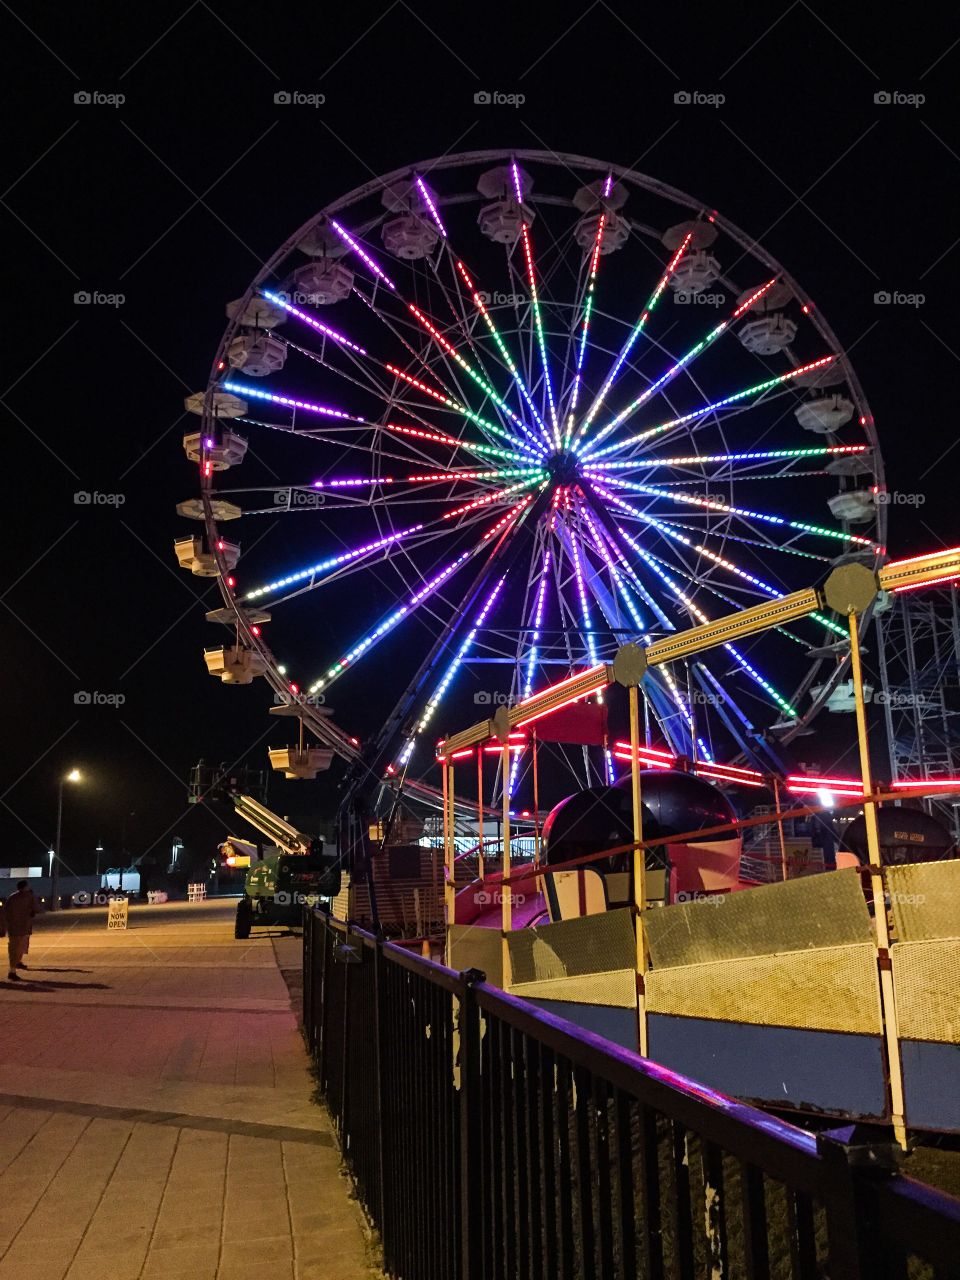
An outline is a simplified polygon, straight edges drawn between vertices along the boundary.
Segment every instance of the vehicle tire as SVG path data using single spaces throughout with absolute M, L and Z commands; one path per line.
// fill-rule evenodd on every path
M 249 938 L 253 922 L 253 916 L 252 905 L 248 897 L 242 897 L 237 906 L 234 937 L 241 940 Z

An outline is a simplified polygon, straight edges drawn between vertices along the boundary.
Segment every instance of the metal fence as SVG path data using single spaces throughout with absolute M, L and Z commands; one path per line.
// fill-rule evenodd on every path
M 690 1081 L 487 985 L 478 972 L 456 973 L 314 911 L 305 924 L 304 1023 L 325 1098 L 362 1203 L 381 1236 L 386 1272 L 403 1280 L 700 1280 L 824 1280 L 941 1280 L 960 1277 L 960 1201 L 871 1163 L 870 1148 L 840 1133 L 814 1135 Z

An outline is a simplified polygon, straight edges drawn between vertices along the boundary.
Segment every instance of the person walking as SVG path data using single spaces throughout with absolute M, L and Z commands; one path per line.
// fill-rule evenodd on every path
M 3 921 L 7 934 L 9 971 L 7 980 L 22 981 L 16 969 L 25 969 L 24 957 L 28 949 L 33 917 L 36 913 L 36 905 L 34 895 L 26 879 L 17 882 L 17 890 L 7 898 L 3 910 Z

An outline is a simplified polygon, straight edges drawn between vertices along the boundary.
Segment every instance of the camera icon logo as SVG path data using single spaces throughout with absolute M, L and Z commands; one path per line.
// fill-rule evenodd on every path
M 79 891 L 73 895 L 73 901 L 75 905 L 80 906 L 90 905 L 92 897 L 89 891 Z
M 678 105 L 689 105 L 692 100 L 691 93 L 688 91 L 678 91 L 674 93 L 673 98 L 674 103 Z
M 875 292 L 873 299 L 874 303 L 880 305 L 889 305 L 892 300 L 890 292 L 882 290 Z
M 292 94 L 288 91 L 278 91 L 274 93 L 273 100 L 275 105 L 289 105 L 292 101 Z
M 874 93 L 873 98 L 874 103 L 878 105 L 889 105 L 892 101 L 892 94 L 888 91 L 878 91 Z
M 478 105 L 489 105 L 492 100 L 492 96 L 490 92 L 481 90 L 474 93 L 473 98 L 474 103 Z
M 92 496 L 90 492 L 86 491 L 78 491 L 74 493 L 73 498 L 74 504 L 79 505 L 90 505 L 92 501 Z
M 489 691 L 481 690 L 474 694 L 474 701 L 475 705 L 490 705 L 492 698 Z
M 90 692 L 86 691 L 78 691 L 74 693 L 73 699 L 74 705 L 90 705 L 92 701 L 92 696 Z
M 274 900 L 277 905 L 290 905 L 292 901 L 291 894 L 285 891 L 277 891 L 274 896 Z
M 84 290 L 74 292 L 73 299 L 75 305 L 88 305 L 92 303 L 92 294 Z
M 89 105 L 92 100 L 92 94 L 88 91 L 78 91 L 74 93 L 73 98 L 74 103 L 78 105 Z

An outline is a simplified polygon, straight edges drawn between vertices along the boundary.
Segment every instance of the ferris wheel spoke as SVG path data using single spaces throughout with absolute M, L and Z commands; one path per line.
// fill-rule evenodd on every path
M 637 635 L 647 637 L 647 628 L 610 548 L 603 538 L 601 531 L 592 519 L 588 502 L 584 501 L 581 506 L 581 514 L 587 525 L 593 545 L 606 566 L 616 589 L 619 594 L 629 615 L 633 622 Z
M 393 365 L 386 365 L 388 371 L 417 390 L 480 427 L 486 433 L 491 434 L 506 440 L 514 447 L 510 455 L 519 459 L 518 449 L 536 462 L 542 456 L 511 433 L 475 413 L 466 406 L 436 391 Z
M 555 447 L 559 450 L 561 446 L 556 406 L 551 380 L 537 284 L 537 276 L 529 227 L 523 216 L 523 190 L 519 171 L 515 160 L 512 160 L 511 167 L 517 203 L 521 213 L 521 239 L 535 333 L 541 361 L 544 385 Z
M 869 445 L 833 445 L 774 449 L 731 453 L 695 454 L 590 463 L 591 469 L 601 471 L 671 469 L 688 466 L 703 466 L 707 464 L 731 464 L 731 478 L 736 464 L 761 465 L 769 461 L 783 460 L 788 463 L 805 459 L 863 454 L 871 451 Z M 711 479 L 726 478 L 714 475 Z
M 441 278 L 439 271 L 435 271 L 436 281 L 451 314 L 483 377 L 492 386 L 495 374 L 509 380 L 509 390 L 518 395 L 521 414 L 528 414 L 538 429 L 534 432 L 526 420 L 507 405 L 503 411 L 513 420 L 519 422 L 528 440 L 539 453 L 551 448 L 550 437 L 543 423 L 486 305 L 483 295 L 477 291 L 462 260 L 447 243 L 447 258 L 453 283 L 452 289 Z M 482 345 L 481 321 L 486 332 L 493 341 L 493 348 Z M 468 317 L 464 286 L 473 309 Z M 494 373 L 487 368 L 488 361 L 494 365 Z M 499 397 L 506 403 L 506 395 Z
M 595 452 L 589 448 L 584 451 L 584 458 L 592 464 L 596 459 L 618 452 L 631 445 L 644 442 L 676 428 L 702 419 L 718 410 L 782 385 L 800 376 L 827 366 L 838 358 L 834 355 L 828 355 L 741 390 L 710 404 L 635 434 Z
M 483 627 L 500 594 L 507 577 L 504 573 L 495 584 L 477 615 L 472 628 L 461 643 L 454 657 L 447 667 L 440 681 L 432 693 L 418 719 L 415 730 L 407 739 L 397 759 L 397 767 L 405 767 L 409 762 L 421 734 L 426 730 L 456 675 L 472 648 L 478 632 Z
M 435 366 L 426 360 L 402 334 L 396 324 L 359 289 L 354 287 L 353 291 L 401 343 L 414 359 L 443 389 L 445 403 L 470 417 L 473 422 L 510 439 L 510 434 L 472 414 L 453 397 L 456 392 L 465 403 L 464 391 L 457 380 L 458 369 L 454 369 L 454 385 L 450 386 L 439 375 Z M 366 350 L 279 297 L 264 291 L 267 297 L 320 333 L 335 340 L 351 351 L 365 357 L 369 355 Z M 441 355 L 448 366 L 453 349 L 419 308 L 407 302 L 408 311 L 414 315 L 440 349 Z M 396 397 L 374 379 L 370 370 L 355 360 L 364 376 L 364 381 L 359 384 L 356 378 L 347 380 L 363 386 L 388 406 L 397 402 Z M 439 394 L 410 376 L 402 373 L 393 366 L 378 360 L 377 365 L 385 369 L 396 378 L 398 374 L 409 383 L 435 397 Z M 342 372 L 323 358 L 322 354 L 311 352 L 287 340 L 287 345 L 344 377 Z M 491 388 L 484 388 L 498 406 L 502 405 Z M 463 370 L 472 373 L 464 361 L 460 360 Z
M 570 447 L 572 438 L 590 327 L 591 314 L 593 310 L 598 269 L 607 217 L 606 208 L 599 216 L 595 239 L 590 260 L 582 318 L 580 322 L 580 339 L 577 352 L 576 369 L 573 381 L 569 404 L 565 411 L 567 416 L 567 425 L 564 435 L 566 447 Z M 611 178 L 607 177 L 604 187 L 604 197 L 609 196 Z
M 748 596 L 782 599 L 785 593 L 745 570 L 727 558 L 712 551 L 701 542 L 686 537 L 656 518 L 645 514 L 644 520 L 665 537 L 702 557 L 750 585 L 745 589 Z M 700 572 L 698 566 L 687 563 L 685 569 L 679 571 L 692 583 L 701 585 L 734 609 L 745 607 L 742 599 L 735 598 L 720 589 Z M 847 630 L 818 612 L 809 615 L 835 635 L 847 636 Z M 808 644 L 783 626 L 774 629 L 802 647 L 809 648 Z
M 528 496 L 486 531 L 478 542 L 450 561 L 408 597 L 406 602 L 386 616 L 378 625 L 338 659 L 308 690 L 311 695 L 324 691 L 349 668 L 368 652 L 386 635 L 433 595 L 460 567 L 486 547 L 499 534 L 504 540 L 515 527 L 519 518 L 532 500 Z
M 284 588 L 300 584 L 295 593 L 289 593 L 275 602 L 279 604 L 292 597 L 328 584 L 335 577 L 342 576 L 344 566 L 352 565 L 386 550 L 411 541 L 413 546 L 443 536 L 446 520 L 464 516 L 454 527 L 458 531 L 485 518 L 490 513 L 484 509 L 490 504 L 477 502 L 475 506 L 468 504 L 446 512 L 430 522 L 420 522 L 402 529 L 389 531 L 356 547 L 346 549 L 317 563 L 287 574 L 246 593 L 244 601 L 258 600 Z M 529 496 L 511 508 L 511 512 L 516 512 L 531 501 Z
M 564 512 L 562 524 L 573 565 L 583 633 L 591 666 L 597 665 L 598 660 L 596 645 L 587 592 L 580 532 L 575 522 L 573 505 L 568 490 L 564 496 Z
M 463 372 L 473 379 L 492 400 L 536 446 L 538 451 L 543 451 L 527 426 L 506 404 L 486 379 L 472 368 L 449 341 L 445 338 L 431 318 L 412 302 L 407 301 L 405 305 L 409 313 L 414 316 L 433 341 L 453 374 L 456 390 L 464 404 L 457 407 L 479 425 L 509 438 L 509 434 L 489 423 L 484 422 L 465 409 L 466 396 L 457 379 L 457 373 Z M 411 345 L 401 338 L 407 348 L 418 362 L 436 378 L 447 394 L 447 401 L 451 406 L 455 404 L 451 394 L 452 389 L 439 378 L 435 368 L 424 359 Z M 396 336 L 400 336 L 396 328 L 378 308 L 361 291 L 354 289 L 355 293 L 371 308 Z M 328 327 L 319 325 L 320 332 L 326 332 Z M 399 292 L 393 284 L 393 292 L 400 298 Z M 310 318 L 294 310 L 310 323 Z M 387 366 L 390 372 L 397 373 L 397 369 Z M 341 335 L 335 335 L 343 341 L 348 341 Z
M 574 446 L 576 451 L 591 426 L 599 410 L 651 315 L 693 238 L 693 230 L 689 230 L 685 235 L 653 291 L 647 300 L 640 317 L 622 347 L 598 394 L 594 399 L 577 434 Z
M 346 229 L 336 219 L 330 218 L 330 225 L 343 242 L 354 252 L 380 282 L 381 282 L 395 294 L 396 286 L 374 259 Z
M 515 362 L 512 358 L 481 294 L 476 288 L 472 279 L 463 262 L 459 258 L 456 262 L 456 268 L 471 296 L 473 302 L 484 321 L 488 330 L 522 397 L 544 437 L 544 441 L 548 448 L 553 448 L 553 443 L 549 431 Z
M 590 515 L 589 503 L 585 496 L 581 506 L 581 512 L 587 522 L 595 547 L 608 566 L 619 591 L 637 627 L 638 634 L 646 643 L 650 643 L 651 637 L 644 627 L 621 575 L 615 565 L 609 549 L 604 544 L 599 531 Z M 679 714 L 685 722 L 692 742 L 696 736 L 693 718 L 687 703 L 667 666 L 657 668 L 657 674 L 661 675 L 667 687 L 668 695 L 672 700 Z M 703 758 L 712 758 L 706 743 L 697 738 Z M 594 592 L 601 609 L 603 604 Z
M 666 632 L 676 630 L 676 625 L 662 608 L 656 598 L 647 588 L 638 575 L 629 557 L 621 544 L 624 540 L 619 527 L 598 505 L 593 507 L 593 513 L 597 517 L 598 533 L 600 537 L 626 574 L 633 589 L 657 620 L 661 628 Z
M 542 456 L 544 449 L 525 423 L 513 411 L 498 394 L 491 384 L 467 363 L 453 345 L 449 343 L 431 322 L 413 304 L 409 304 L 411 311 L 440 345 L 466 374 L 475 381 L 501 412 L 507 416 L 528 439 L 537 453 Z
M 769 513 L 732 506 L 721 501 L 690 494 L 672 492 L 651 486 L 607 476 L 603 478 L 603 483 L 672 503 L 699 507 L 706 511 L 719 512 L 740 518 L 749 525 L 755 521 L 794 530 L 800 533 L 854 543 L 878 551 L 877 544 L 868 537 L 801 521 L 797 521 Z M 598 492 L 615 505 L 636 514 L 636 509 L 632 508 L 607 490 L 597 485 Z M 587 470 L 587 475 L 594 481 L 593 477 Z
M 708 623 L 710 618 L 683 590 L 664 567 L 657 557 L 644 549 L 622 529 L 624 536 L 633 549 L 648 566 L 666 585 L 668 589 L 683 606 L 691 617 L 700 623 Z M 729 642 L 725 642 L 722 646 L 734 659 L 737 664 L 772 700 L 778 708 L 792 719 L 798 718 L 798 712 L 789 702 L 745 657 L 736 646 Z
M 756 303 L 775 284 L 775 278 L 768 281 L 737 306 L 729 317 L 715 326 L 664 373 L 600 430 L 594 438 L 593 448 L 658 393 L 714 343 L 744 311 Z

